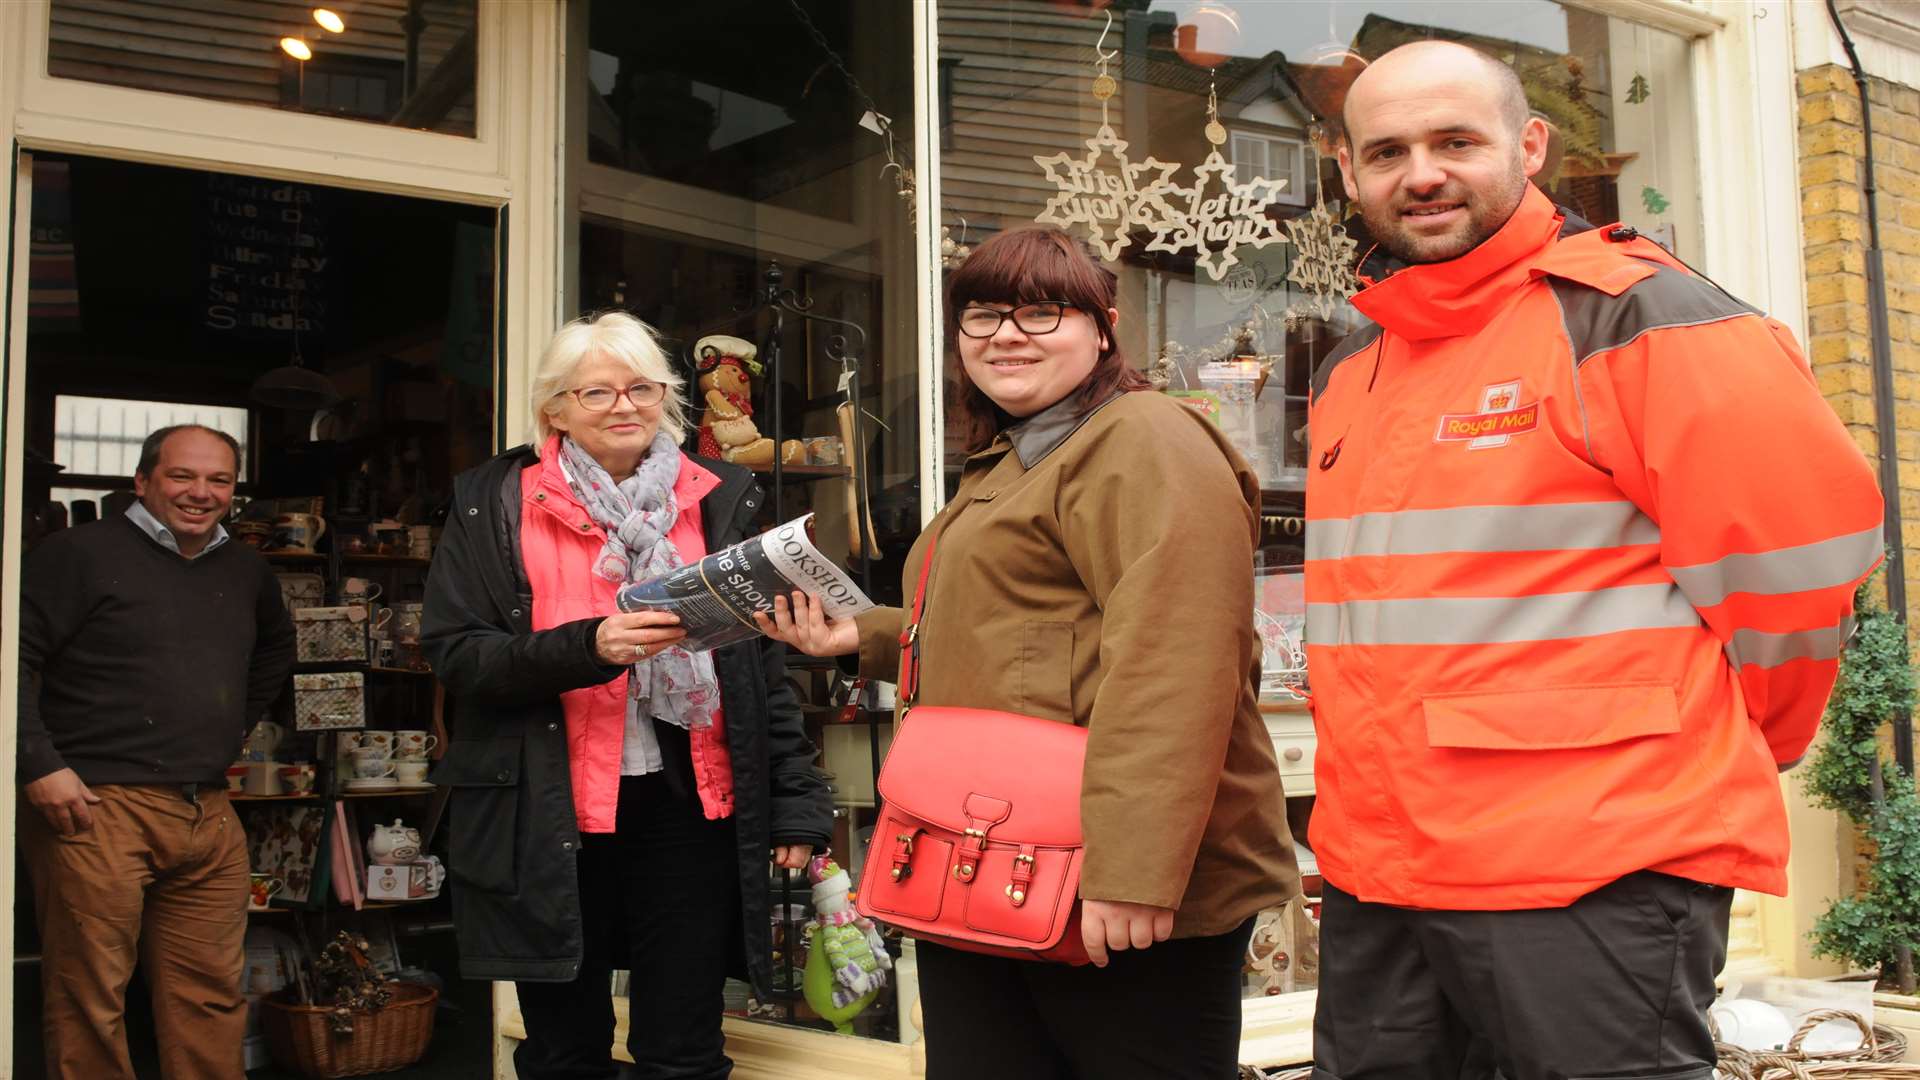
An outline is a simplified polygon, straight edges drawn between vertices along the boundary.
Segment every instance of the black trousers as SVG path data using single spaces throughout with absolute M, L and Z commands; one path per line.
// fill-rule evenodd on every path
M 1236 930 L 1217 936 L 1169 940 L 1145 949 L 1113 952 L 1108 968 L 1039 963 L 978 955 L 920 942 L 917 951 L 929 1080 L 1232 1080 L 1236 1076 L 1241 1027 L 1241 972 L 1253 926 L 1251 919 Z
M 521 1080 L 608 1080 L 621 1075 L 610 1054 L 615 1028 L 609 977 L 613 969 L 630 969 L 628 1047 L 636 1064 L 628 1076 L 650 1080 L 725 1080 L 733 1066 L 722 1050 L 723 987 L 740 915 L 739 875 L 732 820 L 707 821 L 694 796 L 675 791 L 663 774 L 621 778 L 615 833 L 583 835 L 578 864 L 585 951 L 580 976 L 570 983 L 516 983 L 527 1036 L 514 1053 L 514 1067 Z
M 1716 1058 L 1705 1015 L 1715 996 L 1714 978 L 1725 962 L 1732 890 L 1651 872 L 1628 875 L 1563 908 L 1508 911 L 1422 911 L 1365 903 L 1327 883 L 1323 895 L 1320 987 L 1314 1028 L 1315 1080 L 1590 1080 L 1711 1080 Z

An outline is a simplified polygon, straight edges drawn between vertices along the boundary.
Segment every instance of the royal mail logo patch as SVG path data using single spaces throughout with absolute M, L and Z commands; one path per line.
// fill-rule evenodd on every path
M 1523 405 L 1517 404 L 1521 396 L 1521 381 L 1514 381 L 1484 387 L 1479 413 L 1442 414 L 1434 437 L 1437 442 L 1467 441 L 1469 450 L 1506 446 L 1513 436 L 1535 430 L 1539 426 L 1540 408 L 1538 401 Z

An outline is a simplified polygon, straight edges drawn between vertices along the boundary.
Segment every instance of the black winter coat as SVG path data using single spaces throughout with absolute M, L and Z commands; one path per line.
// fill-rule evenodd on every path
M 456 478 L 452 508 L 427 581 L 421 646 L 452 700 L 453 737 L 431 780 L 451 788 L 448 854 L 462 973 L 468 978 L 563 982 L 576 978 L 584 957 L 576 860 L 580 839 L 573 799 L 560 693 L 616 679 L 626 668 L 602 664 L 592 648 L 600 618 L 580 620 L 539 632 L 531 627 L 531 595 L 519 551 L 521 470 L 537 461 L 535 449 L 522 445 Z M 830 843 L 832 809 L 827 784 L 816 768 L 795 695 L 786 682 L 784 645 L 760 637 L 714 651 L 734 780 L 736 833 L 743 920 L 735 969 L 765 996 L 770 985 L 769 850 L 772 843 L 809 843 L 824 851 Z M 700 504 L 709 551 L 740 541 L 762 497 L 749 471 L 735 465 L 694 457 L 722 481 Z

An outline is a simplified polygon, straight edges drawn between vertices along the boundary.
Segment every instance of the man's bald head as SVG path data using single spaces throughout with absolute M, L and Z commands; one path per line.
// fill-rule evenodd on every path
M 1391 92 L 1411 81 L 1458 80 L 1484 83 L 1490 100 L 1507 129 L 1517 135 L 1531 114 L 1523 85 L 1511 67 L 1488 54 L 1462 44 L 1440 40 L 1423 40 L 1393 48 L 1366 67 L 1351 85 L 1342 107 L 1342 127 L 1349 146 L 1355 146 L 1352 105 L 1357 94 L 1364 102 L 1373 94 Z
M 1346 192 L 1358 205 L 1373 237 L 1395 256 L 1412 263 L 1447 261 L 1468 252 L 1499 230 L 1522 203 L 1529 177 L 1543 166 L 1550 134 L 1544 121 L 1529 116 L 1523 88 L 1507 65 L 1456 42 L 1422 41 L 1389 51 L 1362 72 L 1349 89 L 1343 108 L 1344 139 L 1337 153 Z

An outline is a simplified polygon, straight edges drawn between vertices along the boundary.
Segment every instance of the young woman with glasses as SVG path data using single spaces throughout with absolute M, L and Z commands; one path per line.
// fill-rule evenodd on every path
M 688 652 L 671 614 L 618 614 L 614 598 L 621 585 L 669 571 L 744 538 L 762 497 L 746 468 L 685 453 L 682 385 L 648 327 L 626 314 L 614 313 L 571 323 L 554 336 L 534 380 L 531 405 L 541 444 L 512 450 L 457 478 L 450 520 L 429 575 L 422 645 L 454 700 L 456 737 L 432 778 L 453 791 L 449 854 L 463 975 L 515 981 L 527 1035 L 514 1056 L 522 1080 L 615 1076 L 609 971 L 631 969 L 629 1043 L 637 1077 L 718 1080 L 729 1073 L 721 1031 L 723 981 L 738 957 L 763 997 L 770 991 L 768 859 L 792 869 L 829 844 L 833 809 L 785 675 L 784 646 L 763 638 L 703 653 Z
M 1021 712 L 1088 728 L 1081 805 L 1085 849 L 1081 931 L 1093 964 L 1073 967 L 978 955 L 924 942 L 917 947 L 930 1080 L 1107 1080 L 1114 1077 L 1209 1080 L 1234 1075 L 1240 1038 L 1240 972 L 1256 912 L 1288 901 L 1299 885 L 1272 744 L 1258 711 L 1252 575 L 1259 488 L 1251 469 L 1202 415 L 1148 388 L 1118 349 L 1115 279 L 1062 231 L 1033 228 L 1004 233 L 984 243 L 949 278 L 946 320 L 960 375 L 956 421 L 970 451 L 957 493 L 905 560 L 904 593 L 913 595 L 930 536 L 941 537 L 920 628 L 920 703 Z M 828 622 L 806 594 L 794 594 L 762 628 L 813 656 L 859 652 L 862 674 L 890 680 L 898 669 L 902 610 L 879 609 L 846 623 Z M 969 899 L 987 910 L 994 895 Z

